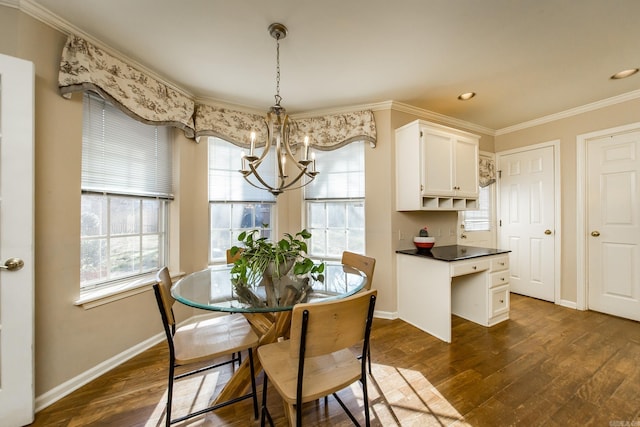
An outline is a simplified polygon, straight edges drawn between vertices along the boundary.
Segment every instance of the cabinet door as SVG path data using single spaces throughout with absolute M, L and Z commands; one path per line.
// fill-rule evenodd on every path
M 455 142 L 455 181 L 454 183 L 455 195 L 461 197 L 478 197 L 478 145 L 476 141 L 464 139 L 457 139 Z
M 453 195 L 454 177 L 454 171 L 453 164 L 455 155 L 453 141 L 451 136 L 442 134 L 425 129 L 423 129 L 421 142 L 422 146 L 422 195 L 440 195 L 449 196 Z

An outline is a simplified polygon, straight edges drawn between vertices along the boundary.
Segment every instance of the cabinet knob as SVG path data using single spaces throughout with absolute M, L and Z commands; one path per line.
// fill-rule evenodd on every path
M 503 277 L 500 278 L 501 281 L 505 281 L 506 279 Z
M 592 231 L 591 234 L 591 236 L 596 237 L 600 236 L 600 233 L 597 231 Z
M 475 266 L 472 266 L 472 269 L 475 270 L 477 269 L 477 266 L 473 265 Z
M 504 300 L 502 299 L 499 300 L 500 303 L 504 303 Z

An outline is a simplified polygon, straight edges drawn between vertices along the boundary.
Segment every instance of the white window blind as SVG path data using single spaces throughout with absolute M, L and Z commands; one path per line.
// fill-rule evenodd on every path
M 266 190 L 254 187 L 247 182 L 239 171 L 242 167 L 242 155 L 243 149 L 219 138 L 209 137 L 209 201 L 242 202 L 275 202 L 275 196 Z M 263 161 L 258 169 L 259 173 L 267 182 L 272 183 L 275 175 L 275 163 L 273 148 Z M 262 151 L 258 149 L 258 155 Z
M 305 187 L 305 199 L 309 200 L 330 199 L 342 199 L 365 198 L 364 167 L 364 141 L 351 143 L 338 149 L 330 151 L 315 151 L 316 161 L 316 169 L 321 172 L 316 176 L 315 180 Z
M 82 190 L 113 194 L 121 194 L 167 198 L 173 198 L 172 187 L 172 169 L 171 128 L 164 126 L 152 126 L 133 120 L 121 111 L 96 95 L 85 93 L 83 123 Z

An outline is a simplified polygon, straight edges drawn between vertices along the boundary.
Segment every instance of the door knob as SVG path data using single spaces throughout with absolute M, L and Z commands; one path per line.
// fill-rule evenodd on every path
M 591 236 L 596 237 L 600 236 L 600 233 L 597 231 L 592 231 L 591 234 Z
M 546 235 L 548 235 L 552 234 L 552 231 L 548 229 L 544 231 L 545 236 Z
M 4 265 L 0 265 L 0 269 L 11 271 L 15 271 L 19 270 L 24 266 L 24 262 L 22 259 L 16 258 L 10 258 L 5 261 Z

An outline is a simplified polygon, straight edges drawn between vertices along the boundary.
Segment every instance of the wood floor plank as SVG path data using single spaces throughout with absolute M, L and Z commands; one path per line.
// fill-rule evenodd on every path
M 578 311 L 518 295 L 511 295 L 511 320 L 487 329 L 453 315 L 452 343 L 447 344 L 400 320 L 375 319 L 372 334 L 373 377 L 369 378 L 370 403 L 373 426 L 581 426 L 585 425 L 608 426 L 614 421 L 626 425 L 640 425 L 640 323 L 599 313 Z M 160 344 L 116 368 L 38 413 L 32 426 L 76 426 L 155 427 L 163 425 L 168 354 L 166 344 Z M 218 376 L 202 377 L 181 387 L 177 393 L 175 412 L 212 401 L 233 373 L 229 368 Z M 180 424 L 184 426 L 257 426 L 260 422 L 253 420 L 251 402 L 248 400 Z M 304 426 L 350 426 L 351 422 L 332 397 L 304 405 Z M 359 421 L 364 422 L 361 388 L 357 384 L 339 393 Z M 277 425 L 286 426 L 283 406 L 276 392 L 270 389 L 267 402 Z

